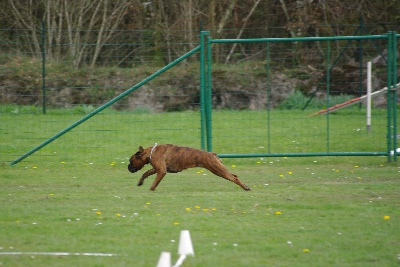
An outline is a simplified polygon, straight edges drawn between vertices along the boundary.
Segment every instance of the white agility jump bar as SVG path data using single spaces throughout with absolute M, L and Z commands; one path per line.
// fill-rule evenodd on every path
M 0 252 L 0 255 L 27 255 L 34 256 L 38 255 L 51 256 L 88 256 L 101 257 L 105 257 L 122 256 L 118 254 L 106 253 L 84 253 L 64 252 Z

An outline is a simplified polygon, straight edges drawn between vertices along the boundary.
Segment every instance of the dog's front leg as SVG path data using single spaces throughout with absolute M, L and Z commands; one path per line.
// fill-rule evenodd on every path
M 156 187 L 157 187 L 160 182 L 164 177 L 166 174 L 166 172 L 164 171 L 160 172 L 159 173 L 158 171 L 157 176 L 150 189 L 150 190 L 154 191 Z
M 138 183 L 138 187 L 139 186 L 143 185 L 145 179 L 150 176 L 156 173 L 156 171 L 153 167 L 153 169 L 151 169 L 145 172 L 142 176 Z

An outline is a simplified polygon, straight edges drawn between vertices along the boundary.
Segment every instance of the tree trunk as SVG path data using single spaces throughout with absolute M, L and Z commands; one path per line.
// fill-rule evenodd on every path
M 257 7 L 261 0 L 256 0 L 256 1 L 253 6 L 249 13 L 244 20 L 240 32 L 239 30 L 239 34 L 236 37 L 236 39 L 240 39 L 241 35 L 242 35 L 244 30 L 247 25 L 249 19 L 252 15 Z M 229 62 L 230 58 L 232 55 L 237 45 L 237 43 L 234 43 L 227 57 L 226 56 L 225 64 L 227 64 Z
M 236 5 L 237 1 L 238 0 L 230 0 L 230 3 L 224 15 L 219 23 L 218 29 L 217 32 L 220 35 L 222 32 L 232 13 L 232 12 Z

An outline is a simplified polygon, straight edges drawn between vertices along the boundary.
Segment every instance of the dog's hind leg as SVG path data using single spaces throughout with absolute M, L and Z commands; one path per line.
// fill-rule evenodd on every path
M 231 175 L 234 177 L 234 181 L 233 182 L 238 185 L 243 189 L 247 191 L 248 191 L 252 190 L 245 184 L 241 182 L 237 176 L 237 175 L 231 173 Z
M 251 190 L 248 186 L 241 182 L 237 176 L 237 175 L 230 173 L 222 163 L 218 162 L 218 164 L 212 165 L 209 167 L 206 168 L 216 175 L 232 182 L 238 185 L 243 189 L 247 191 L 249 191 Z
M 138 183 L 138 187 L 139 186 L 143 185 L 145 179 L 151 175 L 155 174 L 156 172 L 156 170 L 155 169 L 151 169 L 147 171 L 142 175 L 142 176 Z

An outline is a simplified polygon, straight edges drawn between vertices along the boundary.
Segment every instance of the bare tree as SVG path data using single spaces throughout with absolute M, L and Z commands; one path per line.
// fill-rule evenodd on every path
M 46 29 L 46 54 L 49 59 L 63 60 L 69 58 L 76 67 L 84 65 L 93 66 L 114 60 L 116 64 L 129 65 L 132 55 L 143 49 L 131 44 L 120 45 L 114 43 L 112 48 L 104 46 L 123 33 L 129 41 L 133 35 L 130 30 L 141 30 L 139 34 L 135 35 L 135 43 L 144 42 L 146 46 L 145 52 L 157 59 L 170 62 L 175 56 L 193 47 L 197 41 L 196 34 L 201 21 L 202 29 L 212 31 L 212 38 L 242 38 L 242 36 L 262 35 L 266 37 L 276 36 L 275 28 L 286 26 L 287 32 L 279 31 L 280 36 L 298 36 L 351 35 L 355 28 L 341 25 L 358 24 L 359 16 L 364 15 L 366 23 L 373 24 L 378 34 L 392 29 L 399 21 L 400 5 L 397 4 L 398 0 L 370 1 L 362 0 L 347 1 L 335 0 L 278 0 L 184 0 L 81 0 L 77 1 L 67 0 L 1 0 L 0 5 L 0 22 L 9 34 L 2 34 L 1 38 L 11 40 L 14 45 L 9 45 L 7 49 L 21 51 L 27 55 L 39 56 L 41 51 L 41 25 L 43 21 Z M 215 60 L 230 61 L 235 48 L 228 45 L 218 45 L 214 50 Z M 114 52 L 118 54 L 118 59 L 111 56 Z M 251 28 L 258 31 L 251 32 Z M 128 31 L 124 33 L 120 29 Z
M 247 25 L 247 23 L 252 15 L 256 9 L 261 0 L 256 0 L 253 5 L 252 8 L 249 13 L 245 18 L 243 21 L 242 27 L 241 28 L 236 38 L 237 39 L 241 38 L 241 36 L 243 33 L 243 32 Z M 237 45 L 235 42 L 231 49 L 227 57 L 226 58 L 225 63 L 228 63 Z
M 116 0 L 112 1 L 106 0 L 101 0 L 95 1 L 89 0 L 73 1 L 63 0 L 63 5 L 60 6 L 64 12 L 66 23 L 66 34 L 68 38 L 70 46 L 69 53 L 72 58 L 74 58 L 74 65 L 79 66 L 83 61 L 84 57 L 88 56 L 89 52 L 91 57 L 90 66 L 94 66 L 96 63 L 102 47 L 113 35 L 117 29 L 125 15 L 127 10 L 131 4 L 135 4 L 136 1 L 124 0 Z M 86 44 L 91 43 L 92 34 L 95 33 L 95 45 L 93 50 Z M 50 1 L 57 1 L 55 0 L 47 0 Z
M 13 21 L 13 27 L 17 29 L 18 31 L 23 33 L 22 36 L 25 44 L 31 44 L 26 47 L 30 52 L 30 53 L 40 55 L 41 50 L 40 45 L 40 39 L 38 39 L 38 31 L 40 34 L 40 20 L 37 19 L 37 15 L 35 14 L 40 8 L 41 1 L 30 0 L 26 1 L 20 0 L 7 0 L 7 5 L 9 8 L 0 10 L 6 16 L 8 20 Z
M 224 15 L 221 19 L 218 25 L 218 28 L 217 33 L 220 34 L 221 34 L 225 26 L 229 20 L 231 16 L 232 12 L 236 5 L 237 1 L 238 0 L 230 0 L 229 3 L 228 7 L 226 10 Z
M 74 59 L 74 65 L 77 66 L 81 65 L 85 59 L 91 58 L 87 63 L 92 67 L 96 64 L 102 48 L 106 42 L 110 40 L 117 30 L 131 5 L 141 5 L 140 2 L 132 0 L 99 0 L 95 1 L 91 0 L 70 1 L 66 0 L 6 0 L 10 8 L 6 11 L 1 11 L 10 21 L 14 21 L 14 27 L 23 33 L 24 43 L 31 44 L 29 47 L 32 53 L 40 54 L 41 48 L 41 41 L 40 37 L 41 25 L 41 21 L 45 22 L 46 28 L 46 57 L 59 59 L 63 56 L 67 55 Z M 62 46 L 67 40 L 68 46 L 63 51 Z M 94 46 L 87 45 L 94 42 Z

